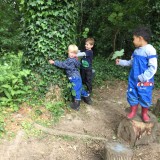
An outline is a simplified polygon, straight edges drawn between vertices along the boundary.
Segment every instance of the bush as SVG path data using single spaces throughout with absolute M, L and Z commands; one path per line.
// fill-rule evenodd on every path
M 21 69 L 22 54 L 20 51 L 17 56 L 13 53 L 6 53 L 0 60 L 0 105 L 3 106 L 9 106 L 13 108 L 14 110 L 18 110 L 18 103 L 22 102 L 23 98 L 24 95 L 27 94 L 29 87 L 25 85 L 24 80 L 25 77 L 30 74 L 30 71 L 25 69 Z
M 103 83 L 103 81 L 108 80 L 118 79 L 121 80 L 126 80 L 128 79 L 128 75 L 129 73 L 130 67 L 123 67 L 115 65 L 115 61 L 112 61 L 106 58 L 100 56 L 96 56 L 93 62 L 93 68 L 95 69 L 96 73 L 95 79 L 94 83 L 99 85 Z
M 93 62 L 93 68 L 95 69 L 96 73 L 96 74 L 94 82 L 96 85 L 100 85 L 103 84 L 104 81 L 109 80 L 115 80 L 113 79 L 128 81 L 129 72 L 131 68 L 129 67 L 123 67 L 115 65 L 115 61 L 111 61 L 111 60 L 100 56 L 96 56 Z M 156 73 L 154 79 L 155 77 L 155 88 L 158 89 L 160 88 L 160 70 L 159 67 Z
M 89 36 L 91 36 L 95 38 L 96 42 L 94 47 L 95 51 L 104 56 L 107 57 L 113 52 L 116 50 L 121 50 L 119 49 L 124 48 L 127 53 L 132 51 L 133 48 L 132 43 L 132 30 L 138 25 L 142 24 L 149 25 L 148 10 L 148 3 L 144 0 L 138 1 L 140 0 L 126 0 L 122 1 L 118 0 L 90 0 L 81 2 L 81 17 L 79 18 L 82 22 L 80 23 L 79 24 L 81 28 L 82 31 L 85 27 L 89 28 Z M 81 24 L 83 21 L 83 25 L 81 25 Z M 130 6 L 134 6 L 135 7 L 130 7 Z

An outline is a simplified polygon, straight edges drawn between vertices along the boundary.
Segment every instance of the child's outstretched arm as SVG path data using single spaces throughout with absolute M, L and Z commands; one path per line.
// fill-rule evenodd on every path
M 116 59 L 116 65 L 125 66 L 131 66 L 132 64 L 132 59 L 130 60 L 128 60 Z
M 86 53 L 84 52 L 79 51 L 77 54 L 77 57 L 81 57 L 86 56 Z
M 68 59 L 64 61 L 57 61 L 59 60 L 52 61 L 54 60 L 49 60 L 49 63 L 56 66 L 60 68 L 67 69 L 72 69 L 72 66 L 71 68 L 70 63 Z

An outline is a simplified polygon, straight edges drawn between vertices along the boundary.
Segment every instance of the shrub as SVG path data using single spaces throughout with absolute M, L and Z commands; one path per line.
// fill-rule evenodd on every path
M 128 79 L 128 75 L 129 73 L 130 67 L 123 67 L 115 65 L 115 61 L 112 61 L 108 59 L 101 56 L 97 56 L 94 58 L 93 65 L 93 66 L 96 72 L 96 74 L 95 78 L 94 83 L 99 85 L 103 83 L 103 81 L 108 80 L 118 79 L 121 80 L 126 80 Z
M 25 69 L 22 69 L 21 65 L 22 59 L 22 54 L 20 51 L 17 56 L 13 53 L 6 53 L 0 60 L 0 105 L 3 106 L 8 106 L 13 107 L 14 111 L 18 109 L 18 103 L 22 102 L 23 98 L 24 95 L 27 94 L 29 87 L 25 85 L 24 80 L 25 77 L 30 74 L 30 71 Z

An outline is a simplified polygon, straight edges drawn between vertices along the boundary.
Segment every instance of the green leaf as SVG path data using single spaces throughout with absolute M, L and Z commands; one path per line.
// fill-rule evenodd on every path
M 9 102 L 11 100 L 5 97 L 1 97 L 0 100 L 2 102 Z
M 75 90 L 73 90 L 71 91 L 72 95 L 72 96 L 76 96 L 76 94 Z
M 12 87 L 10 85 L 6 84 L 1 86 L 3 88 L 11 89 L 10 88 Z
M 6 90 L 4 90 L 4 92 L 8 99 L 12 99 L 12 97 L 10 93 Z
M 36 6 L 36 2 L 31 2 L 30 5 L 32 6 Z
M 89 28 L 85 28 L 85 32 L 89 32 Z
M 123 49 L 119 51 L 115 51 L 115 52 L 112 57 L 111 59 L 113 59 L 111 60 L 118 58 L 116 57 L 120 57 L 124 55 L 124 49 Z

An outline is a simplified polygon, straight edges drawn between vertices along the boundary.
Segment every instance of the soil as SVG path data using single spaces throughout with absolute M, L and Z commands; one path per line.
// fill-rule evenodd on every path
M 104 160 L 104 147 L 106 142 L 102 140 L 98 140 L 98 138 L 104 138 L 108 141 L 113 141 L 117 142 L 126 143 L 127 142 L 121 142 L 116 136 L 117 128 L 120 122 L 125 116 L 125 109 L 129 106 L 126 100 L 126 93 L 127 85 L 125 82 L 113 81 L 111 82 L 106 82 L 102 87 L 94 89 L 92 97 L 93 101 L 93 105 L 87 105 L 82 102 L 81 107 L 79 111 L 67 111 L 63 116 L 58 123 L 54 124 L 50 129 L 66 133 L 75 133 L 79 135 L 88 135 L 92 137 L 97 137 L 97 139 L 86 139 L 78 138 L 66 135 L 62 135 L 56 136 L 48 132 L 44 133 L 37 137 L 27 137 L 24 131 L 19 127 L 15 126 L 17 133 L 15 138 L 9 141 L 5 139 L 1 140 L 0 149 L 0 160 Z M 157 142 L 148 145 L 140 146 L 133 148 L 134 155 L 133 160 L 160 160 L 160 145 L 157 139 Z M 155 103 L 159 97 L 159 91 L 154 89 L 153 98 L 153 103 Z M 22 110 L 21 115 L 17 115 L 17 119 L 22 115 L 26 113 L 31 112 L 31 108 L 28 108 L 28 110 Z

